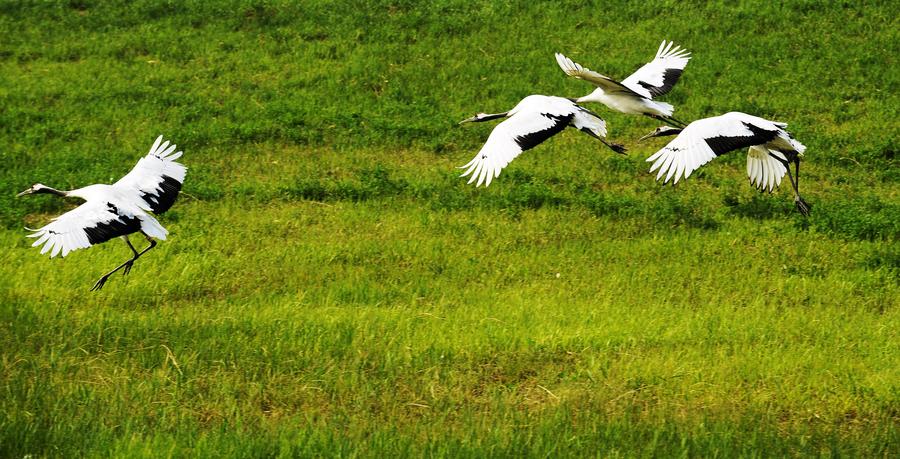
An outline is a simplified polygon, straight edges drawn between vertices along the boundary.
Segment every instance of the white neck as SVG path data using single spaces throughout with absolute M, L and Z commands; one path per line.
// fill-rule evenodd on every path
M 109 196 L 112 186 L 104 184 L 95 184 L 73 190 L 66 192 L 66 196 L 79 198 L 87 200 Z
M 576 101 L 576 103 L 589 102 L 604 103 L 605 105 L 608 101 L 609 96 L 605 93 L 603 89 L 598 87 L 594 91 L 589 94 L 579 98 Z

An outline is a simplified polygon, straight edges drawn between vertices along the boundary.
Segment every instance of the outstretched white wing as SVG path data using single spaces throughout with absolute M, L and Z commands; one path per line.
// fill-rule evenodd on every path
M 522 152 L 536 146 L 564 129 L 572 119 L 573 113 L 543 113 L 539 111 L 528 110 L 518 112 L 497 125 L 480 151 L 470 162 L 463 166 L 466 170 L 461 176 L 471 175 L 468 184 L 477 180 L 476 186 L 480 186 L 484 182 L 487 187 L 495 177 L 499 176 L 501 170 L 505 167 Z
M 636 88 L 632 88 L 621 83 L 613 79 L 586 68 L 563 55 L 557 52 L 555 56 L 558 64 L 567 75 L 587 81 L 588 81 L 601 88 L 607 93 L 624 93 L 633 94 L 647 98 L 651 98 L 650 94 L 647 90 L 640 87 Z
M 781 181 L 786 172 L 786 168 L 782 161 L 786 161 L 786 156 L 781 152 L 774 150 L 770 150 L 762 146 L 753 146 L 748 149 L 747 166 L 747 171 L 748 177 L 752 185 L 761 191 L 773 191 L 775 187 L 780 186 Z
M 63 257 L 73 250 L 84 248 L 106 241 L 115 237 L 130 234 L 142 229 L 143 219 L 153 219 L 148 214 L 140 215 L 127 211 L 112 203 L 101 201 L 88 201 L 72 210 L 61 215 L 45 226 L 35 230 L 27 236 L 37 238 L 32 247 L 42 245 L 41 254 L 49 252 L 51 259 L 61 252 Z
M 162 142 L 163 136 L 159 136 L 154 143 L 147 155 L 139 160 L 135 167 L 126 175 L 114 184 L 114 186 L 138 192 L 150 210 L 157 214 L 167 211 L 173 204 L 181 189 L 186 173 L 186 167 L 175 161 L 182 155 L 182 151 L 176 151 L 176 146 L 168 141 Z
M 690 58 L 690 53 L 679 46 L 675 46 L 673 42 L 667 42 L 663 40 L 654 59 L 640 68 L 622 82 L 623 85 L 637 92 L 644 91 L 648 93 L 648 99 L 668 93 L 677 82 Z
M 674 177 L 674 183 L 678 182 L 682 176 L 686 179 L 696 169 L 718 156 L 736 149 L 765 144 L 778 136 L 780 131 L 773 123 L 741 113 L 732 112 L 724 115 L 698 120 L 691 123 L 674 139 L 662 149 L 648 158 L 647 162 L 653 162 L 650 172 L 658 169 L 657 181 L 665 175 L 664 184 Z M 754 123 L 755 120 L 765 121 L 765 123 Z

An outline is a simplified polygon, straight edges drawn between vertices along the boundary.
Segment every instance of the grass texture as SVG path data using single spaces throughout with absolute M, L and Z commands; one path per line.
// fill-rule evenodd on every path
M 270 1 L 5 1 L 0 4 L 0 349 L 0 456 L 5 457 L 404 457 L 895 457 L 900 451 L 900 175 L 898 167 L 900 8 L 893 2 L 674 2 Z M 784 122 L 808 149 L 801 171 L 801 191 L 814 208 L 808 220 L 794 211 L 788 187 L 767 195 L 748 187 L 742 151 L 718 158 L 675 187 L 655 184 L 644 159 L 664 144 L 659 140 L 635 142 L 657 122 L 590 106 L 609 122 L 609 138 L 630 148 L 622 157 L 576 131 L 565 132 L 517 158 L 488 189 L 467 186 L 456 170 L 477 152 L 493 125 L 455 126 L 473 113 L 506 111 L 528 94 L 584 95 L 593 87 L 564 76 L 552 57 L 557 50 L 611 77 L 623 78 L 651 57 L 662 39 L 675 40 L 694 56 L 668 101 L 684 121 L 737 110 Z M 97 277 L 126 259 L 130 251 L 118 240 L 50 261 L 31 248 L 22 226 L 36 227 L 74 205 L 51 196 L 13 197 L 36 181 L 64 189 L 114 181 L 129 170 L 160 133 L 183 147 L 189 172 L 180 201 L 160 219 L 171 237 L 96 294 L 87 291 Z

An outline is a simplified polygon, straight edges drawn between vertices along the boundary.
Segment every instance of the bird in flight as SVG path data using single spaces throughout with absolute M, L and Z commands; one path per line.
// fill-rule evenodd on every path
M 664 122 L 684 127 L 684 123 L 672 118 L 674 107 L 670 104 L 652 99 L 668 93 L 678 81 L 690 58 L 690 52 L 664 40 L 661 44 L 654 59 L 640 68 L 621 82 L 586 68 L 559 53 L 554 54 L 558 64 L 567 75 L 593 83 L 597 88 L 588 95 L 575 99 L 576 103 L 599 102 L 614 110 L 628 114 L 636 114 L 648 116 Z
M 130 172 L 112 185 L 96 184 L 69 191 L 58 190 L 39 183 L 16 195 L 51 194 L 67 198 L 78 198 L 84 201 L 81 205 L 55 218 L 47 225 L 37 229 L 28 229 L 33 232 L 27 236 L 38 239 L 31 246 L 41 246 L 41 255 L 49 252 L 51 259 L 60 253 L 64 258 L 69 252 L 101 243 L 116 237 L 121 237 L 132 252 L 132 258 L 101 277 L 92 287 L 92 291 L 100 290 L 110 276 L 121 269 L 126 276 L 138 258 L 157 245 L 156 239 L 165 240 L 168 232 L 151 214 L 160 215 L 167 211 L 174 203 L 181 189 L 186 173 L 186 167 L 176 161 L 183 153 L 159 135 L 146 156 L 142 157 Z M 139 232 L 148 240 L 149 246 L 138 252 L 129 240 L 128 235 Z
M 477 181 L 476 186 L 489 186 L 493 178 L 498 177 L 502 169 L 521 153 L 534 147 L 568 127 L 573 127 L 595 138 L 617 153 L 624 153 L 626 149 L 622 145 L 608 143 L 604 138 L 607 133 L 606 122 L 597 115 L 566 98 L 540 95 L 530 95 L 522 100 L 512 109 L 506 112 L 494 114 L 479 113 L 459 123 L 487 121 L 507 117 L 494 128 L 483 147 L 471 161 L 460 168 L 466 170 L 461 176 L 471 175 L 468 184 Z
M 652 163 L 650 173 L 658 169 L 657 181 L 665 175 L 664 184 L 673 178 L 676 184 L 681 177 L 688 178 L 693 171 L 715 158 L 730 151 L 749 147 L 747 159 L 747 173 L 751 184 L 761 191 L 772 191 L 781 184 L 783 176 L 787 174 L 794 190 L 796 208 L 805 216 L 809 216 L 810 206 L 799 194 L 799 164 L 806 148 L 786 130 L 787 124 L 768 120 L 739 112 L 731 112 L 723 115 L 697 120 L 682 129 L 664 125 L 639 140 L 643 140 L 653 137 L 677 135 L 671 142 L 646 160 Z M 795 173 L 791 175 L 790 164 L 795 164 Z

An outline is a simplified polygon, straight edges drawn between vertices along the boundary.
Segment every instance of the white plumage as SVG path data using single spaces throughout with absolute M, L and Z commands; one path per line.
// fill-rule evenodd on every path
M 38 239 L 31 245 L 35 247 L 43 245 L 41 255 L 50 252 L 51 259 L 60 253 L 64 257 L 71 251 L 89 247 L 94 244 L 106 241 L 114 237 L 141 231 L 154 238 L 165 240 L 167 232 L 156 219 L 145 211 L 126 193 L 110 185 L 93 185 L 67 192 L 65 196 L 83 198 L 86 202 L 72 210 L 61 215 L 45 226 L 35 230 L 27 236 Z
M 663 95 L 669 92 L 680 77 L 690 58 L 690 52 L 664 40 L 660 45 L 654 59 L 640 68 L 631 75 L 622 81 L 622 84 L 647 98 Z
M 532 148 L 569 126 L 576 128 L 596 138 L 618 153 L 624 152 L 624 148 L 619 145 L 610 144 L 603 140 L 607 133 L 605 121 L 595 114 L 579 106 L 569 99 L 551 96 L 532 95 L 523 99 L 510 111 L 497 114 L 478 114 L 462 122 L 480 122 L 505 117 L 509 117 L 496 126 L 479 152 L 470 162 L 460 168 L 467 169 L 461 176 L 471 175 L 468 183 L 476 182 L 476 187 L 484 183 L 486 187 L 499 175 L 501 170 L 505 167 L 522 152 Z
M 786 131 L 787 125 L 739 112 L 731 112 L 726 114 L 694 121 L 682 129 L 664 126 L 642 138 L 672 135 L 678 135 L 663 148 L 646 159 L 653 163 L 649 172 L 658 171 L 656 178 L 666 183 L 671 180 L 676 184 L 682 177 L 687 178 L 698 168 L 720 155 L 741 148 L 748 148 L 747 173 L 751 184 L 760 190 L 772 191 L 779 186 L 784 175 L 788 174 L 795 192 L 795 199 L 802 213 L 807 214 L 809 206 L 800 198 L 798 186 L 799 176 L 799 162 L 806 148 Z M 795 163 L 797 177 L 791 177 L 789 163 Z
M 150 210 L 156 213 L 161 213 L 168 209 L 172 204 L 179 191 L 173 188 L 179 188 L 186 175 L 186 167 L 176 161 L 184 153 L 176 150 L 176 145 L 167 141 L 161 144 L 163 137 L 159 136 L 146 156 L 142 157 L 131 171 L 114 184 L 118 188 L 137 191 Z
M 783 177 L 787 171 L 786 165 L 787 159 L 784 154 L 776 150 L 770 150 L 761 146 L 752 146 L 748 149 L 747 164 L 747 173 L 751 184 L 761 191 L 767 191 L 772 192 L 774 188 L 779 187 Z
M 186 172 L 185 166 L 174 161 L 183 154 L 174 145 L 159 136 L 146 156 L 142 157 L 128 174 L 112 185 L 97 184 L 69 191 L 56 190 L 41 184 L 34 185 L 18 195 L 45 193 L 66 197 L 80 198 L 86 202 L 54 219 L 48 224 L 31 232 L 28 236 L 36 239 L 32 246 L 41 248 L 41 254 L 49 253 L 51 258 L 60 255 L 64 257 L 74 250 L 86 248 L 119 236 L 123 237 L 135 256 L 130 260 L 106 275 L 93 288 L 100 289 L 108 276 L 123 267 L 128 271 L 137 258 L 156 244 L 155 239 L 165 240 L 168 233 L 150 213 L 161 214 L 170 208 L 179 194 Z M 139 254 L 127 239 L 127 235 L 140 232 L 147 238 L 151 245 Z
M 620 82 L 584 67 L 559 53 L 555 55 L 558 64 L 566 74 L 592 83 L 598 87 L 591 93 L 575 100 L 579 103 L 588 102 L 599 102 L 614 110 L 629 114 L 640 114 L 670 122 L 674 107 L 670 104 L 652 100 L 653 98 L 668 93 L 679 79 L 690 58 L 690 53 L 682 48 L 664 40 L 661 44 L 654 59 Z

